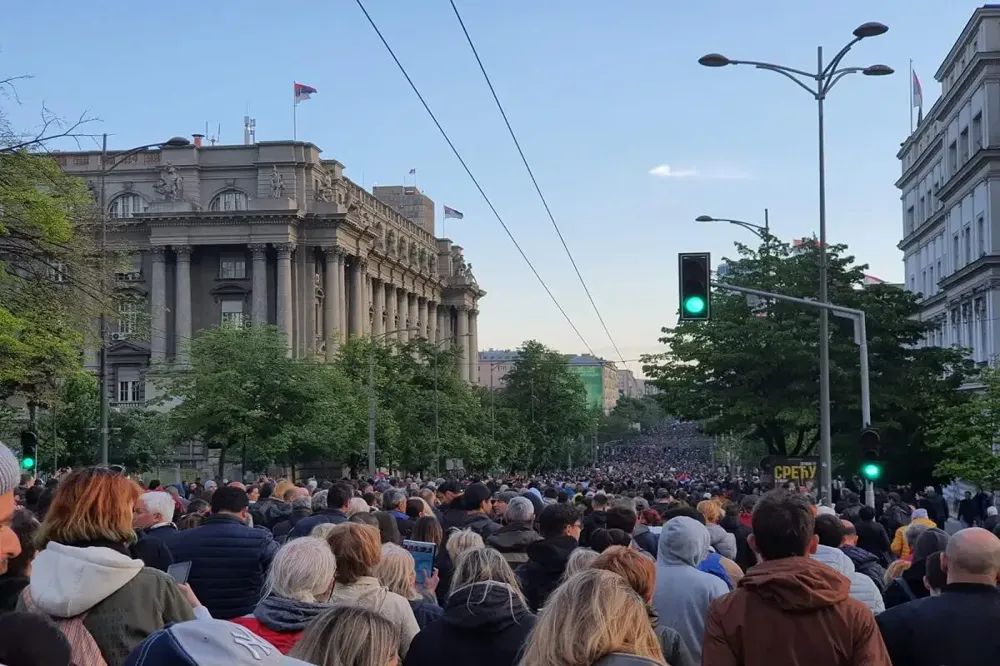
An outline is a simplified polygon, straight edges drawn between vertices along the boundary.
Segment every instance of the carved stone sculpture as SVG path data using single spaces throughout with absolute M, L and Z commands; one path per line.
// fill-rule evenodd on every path
M 282 175 L 278 173 L 276 166 L 272 166 L 272 170 L 270 179 L 271 183 L 271 198 L 279 199 L 283 197 L 284 195 L 285 186 Z
M 181 199 L 183 195 L 183 179 L 178 173 L 173 165 L 169 163 L 161 170 L 159 180 L 154 186 L 154 191 L 161 196 L 164 201 L 173 201 Z

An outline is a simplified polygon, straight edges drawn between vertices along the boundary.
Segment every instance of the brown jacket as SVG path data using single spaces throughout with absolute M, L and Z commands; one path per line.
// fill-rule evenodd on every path
M 891 662 L 872 613 L 864 604 L 849 597 L 850 580 L 827 565 L 807 557 L 795 557 L 760 563 L 749 570 L 735 591 L 712 602 L 708 610 L 703 648 L 703 663 L 714 666 L 891 666 Z

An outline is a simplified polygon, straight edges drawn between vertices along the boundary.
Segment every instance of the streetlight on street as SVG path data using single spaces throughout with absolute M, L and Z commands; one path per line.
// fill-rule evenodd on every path
M 376 343 L 391 335 L 406 332 L 420 331 L 418 327 L 411 327 L 392 330 L 370 338 L 369 367 L 369 387 L 368 442 L 368 466 L 370 478 L 374 478 L 377 471 L 376 462 L 375 419 L 376 396 L 375 387 L 375 353 Z
M 107 249 L 107 224 L 108 220 L 106 196 L 106 179 L 108 174 L 126 161 L 126 159 L 134 154 L 150 148 L 175 147 L 184 147 L 189 145 L 190 141 L 183 137 L 173 137 L 164 142 L 150 143 L 115 155 L 116 161 L 109 164 L 107 150 L 107 133 L 102 137 L 101 168 L 99 175 L 99 198 L 101 229 L 100 252 L 100 277 L 99 290 L 103 302 L 106 296 L 105 256 Z M 101 464 L 107 466 L 109 462 L 109 432 L 108 423 L 110 398 L 108 383 L 108 365 L 107 350 L 108 336 L 106 314 L 102 301 L 99 321 L 100 349 L 99 369 L 100 389 L 100 434 Z
M 698 62 L 703 66 L 716 68 L 731 65 L 750 65 L 758 69 L 776 72 L 789 79 L 809 93 L 817 102 L 818 120 L 819 204 L 819 247 L 820 255 L 819 278 L 820 287 L 819 300 L 823 303 L 828 303 L 826 227 L 825 158 L 824 133 L 824 102 L 831 89 L 839 80 L 848 75 L 858 73 L 868 76 L 885 76 L 893 73 L 893 69 L 885 65 L 878 64 L 865 67 L 839 67 L 842 60 L 854 45 L 863 39 L 881 35 L 888 31 L 888 26 L 877 22 L 867 22 L 857 27 L 853 32 L 853 38 L 834 57 L 829 63 L 824 64 L 822 47 L 817 47 L 817 69 L 814 73 L 766 62 L 731 59 L 721 54 L 711 53 L 700 58 Z M 819 323 L 821 448 L 820 453 L 821 463 L 820 498 L 830 503 L 832 496 L 832 471 L 829 361 L 829 326 L 827 309 L 821 309 Z
M 768 238 L 770 237 L 768 215 L 768 209 L 764 209 L 764 224 L 760 225 L 740 220 L 725 218 L 718 218 L 707 215 L 701 215 L 694 219 L 698 223 L 714 222 L 723 222 L 728 223 L 745 228 L 753 233 L 766 243 Z
M 442 344 L 457 342 L 458 339 L 472 336 L 471 332 L 467 334 L 457 335 L 454 339 L 450 338 L 445 339 L 433 344 L 435 348 L 435 353 L 433 357 L 434 391 L 435 436 L 436 444 L 435 474 L 440 476 L 440 443 L 439 420 L 439 402 L 438 379 L 437 350 Z

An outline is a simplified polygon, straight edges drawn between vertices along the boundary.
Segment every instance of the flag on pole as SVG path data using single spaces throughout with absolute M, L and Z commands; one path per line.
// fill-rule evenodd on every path
M 918 77 L 914 71 L 912 74 L 912 93 L 911 108 L 918 108 L 917 125 L 922 124 L 923 112 L 923 101 L 922 88 Z
M 294 85 L 294 103 L 297 104 L 301 101 L 310 99 L 311 95 L 317 93 L 317 90 L 313 87 L 295 82 Z
M 415 175 L 416 171 L 416 169 L 415 168 L 411 168 L 408 173 L 410 174 L 408 175 Z
M 464 215 L 460 212 L 445 205 L 444 208 L 444 219 L 463 219 Z

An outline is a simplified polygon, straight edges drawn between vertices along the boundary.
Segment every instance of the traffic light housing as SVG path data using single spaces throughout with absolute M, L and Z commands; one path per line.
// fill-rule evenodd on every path
M 862 478 L 867 481 L 874 482 L 879 480 L 882 475 L 882 464 L 880 460 L 880 437 L 877 431 L 872 428 L 865 428 L 861 434 L 859 440 L 862 456 L 862 462 L 859 470 Z
M 27 472 L 34 472 L 37 461 L 37 437 L 35 433 L 31 431 L 22 431 L 21 436 L 21 469 Z
M 679 285 L 680 321 L 704 321 L 710 319 L 711 305 L 711 285 L 710 268 L 711 264 L 710 253 L 679 253 Z

